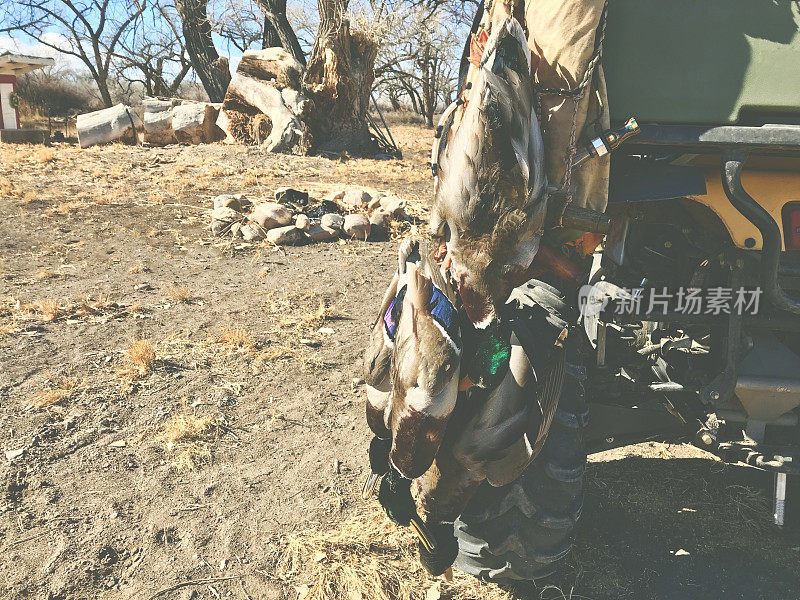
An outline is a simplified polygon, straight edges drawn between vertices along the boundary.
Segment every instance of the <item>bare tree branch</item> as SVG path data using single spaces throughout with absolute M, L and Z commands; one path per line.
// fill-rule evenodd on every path
M 113 54 L 116 60 L 118 81 L 125 84 L 131 94 L 134 90 L 131 84 L 139 84 L 147 96 L 175 96 L 179 88 L 191 69 L 191 63 L 177 25 L 179 19 L 174 6 L 163 0 L 157 0 L 151 6 L 151 10 L 141 15 L 134 23 L 129 34 L 120 40 L 119 49 Z
M 115 4 L 113 8 L 108 0 L 86 4 L 65 0 L 17 0 L 17 6 L 21 13 L 35 17 L 34 24 L 21 30 L 25 35 L 43 45 L 59 52 L 79 59 L 89 71 L 98 89 L 103 104 L 108 107 L 113 104 L 110 89 L 109 75 L 115 50 L 121 38 L 132 24 L 145 11 L 146 1 L 126 0 Z

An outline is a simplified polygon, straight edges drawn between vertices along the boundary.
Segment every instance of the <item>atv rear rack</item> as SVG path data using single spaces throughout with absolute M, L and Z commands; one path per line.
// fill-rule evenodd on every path
M 773 217 L 754 199 L 747 193 L 742 184 L 741 177 L 745 162 L 750 155 L 769 155 L 800 156 L 800 125 L 769 124 L 758 127 L 732 126 L 662 125 L 649 123 L 641 125 L 639 134 L 623 147 L 624 154 L 663 154 L 676 153 L 721 154 L 721 177 L 725 193 L 733 206 L 758 229 L 762 236 L 761 263 L 761 285 L 764 295 L 778 310 L 800 315 L 800 300 L 789 295 L 781 288 L 778 282 L 782 244 L 781 230 Z

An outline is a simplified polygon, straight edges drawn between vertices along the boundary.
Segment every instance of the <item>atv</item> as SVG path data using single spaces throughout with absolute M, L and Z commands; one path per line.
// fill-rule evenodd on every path
M 687 440 L 731 463 L 746 464 L 774 475 L 774 524 L 788 528 L 800 515 L 797 499 L 789 493 L 800 474 L 800 68 L 800 38 L 796 5 L 785 0 L 769 4 L 722 0 L 706 2 L 617 0 L 610 3 L 603 55 L 612 119 L 618 126 L 635 114 L 640 131 L 612 155 L 609 201 L 605 214 L 567 208 L 562 223 L 567 227 L 604 236 L 596 251 L 585 262 L 562 255 L 568 267 L 526 283 L 526 293 L 571 324 L 564 386 L 544 450 L 519 479 L 501 489 L 483 485 L 455 525 L 460 551 L 455 567 L 488 580 L 535 579 L 553 571 L 568 553 L 583 504 L 583 476 L 587 453 L 650 440 Z

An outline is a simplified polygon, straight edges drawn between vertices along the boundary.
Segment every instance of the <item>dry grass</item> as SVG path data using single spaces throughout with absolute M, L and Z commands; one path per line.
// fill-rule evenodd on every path
M 143 376 L 151 372 L 155 364 L 156 358 L 156 353 L 153 345 L 148 339 L 138 339 L 131 342 L 129 346 L 124 353 L 124 358 L 128 365 L 138 370 L 139 374 Z
M 184 285 L 170 286 L 166 291 L 166 296 L 174 302 L 183 303 L 190 303 L 193 297 L 190 289 Z
M 37 197 L 33 192 L 29 191 L 24 192 L 19 200 L 19 204 L 26 205 L 31 203 L 35 201 Z
M 137 263 L 128 268 L 127 272 L 130 274 L 137 274 L 145 272 L 149 270 L 145 265 L 141 263 Z
M 130 391 L 137 380 L 150 374 L 155 366 L 157 356 L 154 345 L 148 340 L 143 338 L 130 341 L 128 348 L 124 351 L 123 358 L 124 364 L 116 370 L 116 375 L 120 380 L 124 391 Z
M 242 327 L 228 325 L 218 327 L 215 335 L 212 341 L 223 348 L 231 352 L 240 351 L 248 351 L 254 349 L 254 342 L 251 335 Z
M 315 330 L 322 326 L 335 316 L 325 299 L 314 293 L 288 294 L 282 298 L 271 303 L 271 311 L 276 318 L 276 322 L 279 328 L 284 329 L 293 328 L 301 332 L 305 330 Z
M 0 176 L 0 195 L 5 196 L 11 196 L 16 195 L 16 188 L 8 178 Z
M 263 362 L 271 362 L 279 360 L 293 358 L 299 353 L 294 349 L 284 345 L 275 345 L 267 348 L 258 354 L 258 359 Z
M 64 313 L 65 309 L 59 306 L 55 300 L 51 298 L 51 299 L 38 300 L 26 306 L 29 308 L 37 315 L 40 320 L 47 322 L 52 322 L 56 320 Z
M 45 147 L 41 147 L 34 152 L 34 157 L 35 161 L 39 163 L 46 164 L 55 161 L 56 157 L 56 153 L 53 148 Z
M 193 470 L 211 459 L 210 443 L 218 437 L 221 418 L 217 415 L 206 415 L 201 417 L 184 413 L 172 417 L 166 421 L 159 437 L 164 446 L 165 451 L 172 457 L 172 466 L 180 470 Z
M 58 303 L 55 299 L 41 299 L 28 303 L 16 297 L 5 297 L 0 302 L 0 335 L 7 335 L 20 330 L 20 325 L 28 320 L 36 320 L 46 322 L 63 322 L 72 323 L 78 320 L 95 323 L 104 323 L 112 319 L 135 313 L 140 308 L 136 305 L 124 306 L 112 301 L 108 295 L 100 294 L 95 298 L 88 296 L 77 302 Z M 41 280 L 61 276 L 45 272 L 36 275 Z
M 56 377 L 49 376 L 50 386 L 46 389 L 39 392 L 30 399 L 30 406 L 38 408 L 43 408 L 62 403 L 70 398 L 79 390 L 86 385 L 86 379 L 81 380 L 77 377 L 70 377 L 66 376 Z
M 35 275 L 35 279 L 40 281 L 56 279 L 63 278 L 64 274 L 50 269 L 39 269 Z
M 315 298 L 311 300 L 312 308 L 309 309 L 301 314 L 301 322 L 304 327 L 309 328 L 319 328 L 329 320 L 331 316 L 332 316 L 326 303 L 323 298 Z M 316 308 L 313 308 L 313 302 L 316 301 Z
M 60 216 L 65 216 L 72 212 L 86 207 L 91 203 L 81 200 L 71 200 L 73 201 L 63 202 L 47 209 L 42 213 L 44 217 Z
M 409 529 L 396 526 L 377 508 L 346 520 L 333 529 L 325 531 L 314 529 L 287 538 L 277 566 L 277 575 L 295 586 L 298 600 L 424 600 L 432 598 L 445 598 L 449 600 L 511 600 L 514 596 L 492 584 L 485 584 L 473 577 L 456 573 L 452 583 L 430 577 L 419 564 L 416 552 L 417 541 Z

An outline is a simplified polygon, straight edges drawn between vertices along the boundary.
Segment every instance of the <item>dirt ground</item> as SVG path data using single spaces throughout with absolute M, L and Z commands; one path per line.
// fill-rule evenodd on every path
M 261 244 L 232 243 L 210 236 L 207 213 L 216 194 L 243 192 L 252 198 L 269 197 L 276 187 L 292 186 L 316 196 L 351 185 L 366 185 L 404 197 L 421 217 L 432 187 L 426 165 L 430 130 L 406 124 L 392 129 L 406 154 L 402 161 L 346 160 L 269 155 L 256 148 L 222 146 L 151 148 L 116 146 L 101 148 L 0 146 L 0 451 L 0 599 L 297 598 L 302 592 L 273 572 L 285 535 L 331 528 L 368 507 L 359 497 L 370 436 L 363 417 L 363 387 L 359 383 L 361 353 L 380 298 L 395 267 L 396 241 L 328 243 L 280 249 Z M 769 479 L 760 474 L 728 467 L 690 446 L 649 443 L 593 456 L 590 463 L 584 521 L 569 569 L 552 584 L 518 596 L 609 599 L 747 598 L 800 598 L 800 539 L 770 527 Z M 153 596 L 162 589 L 189 580 L 200 583 Z

